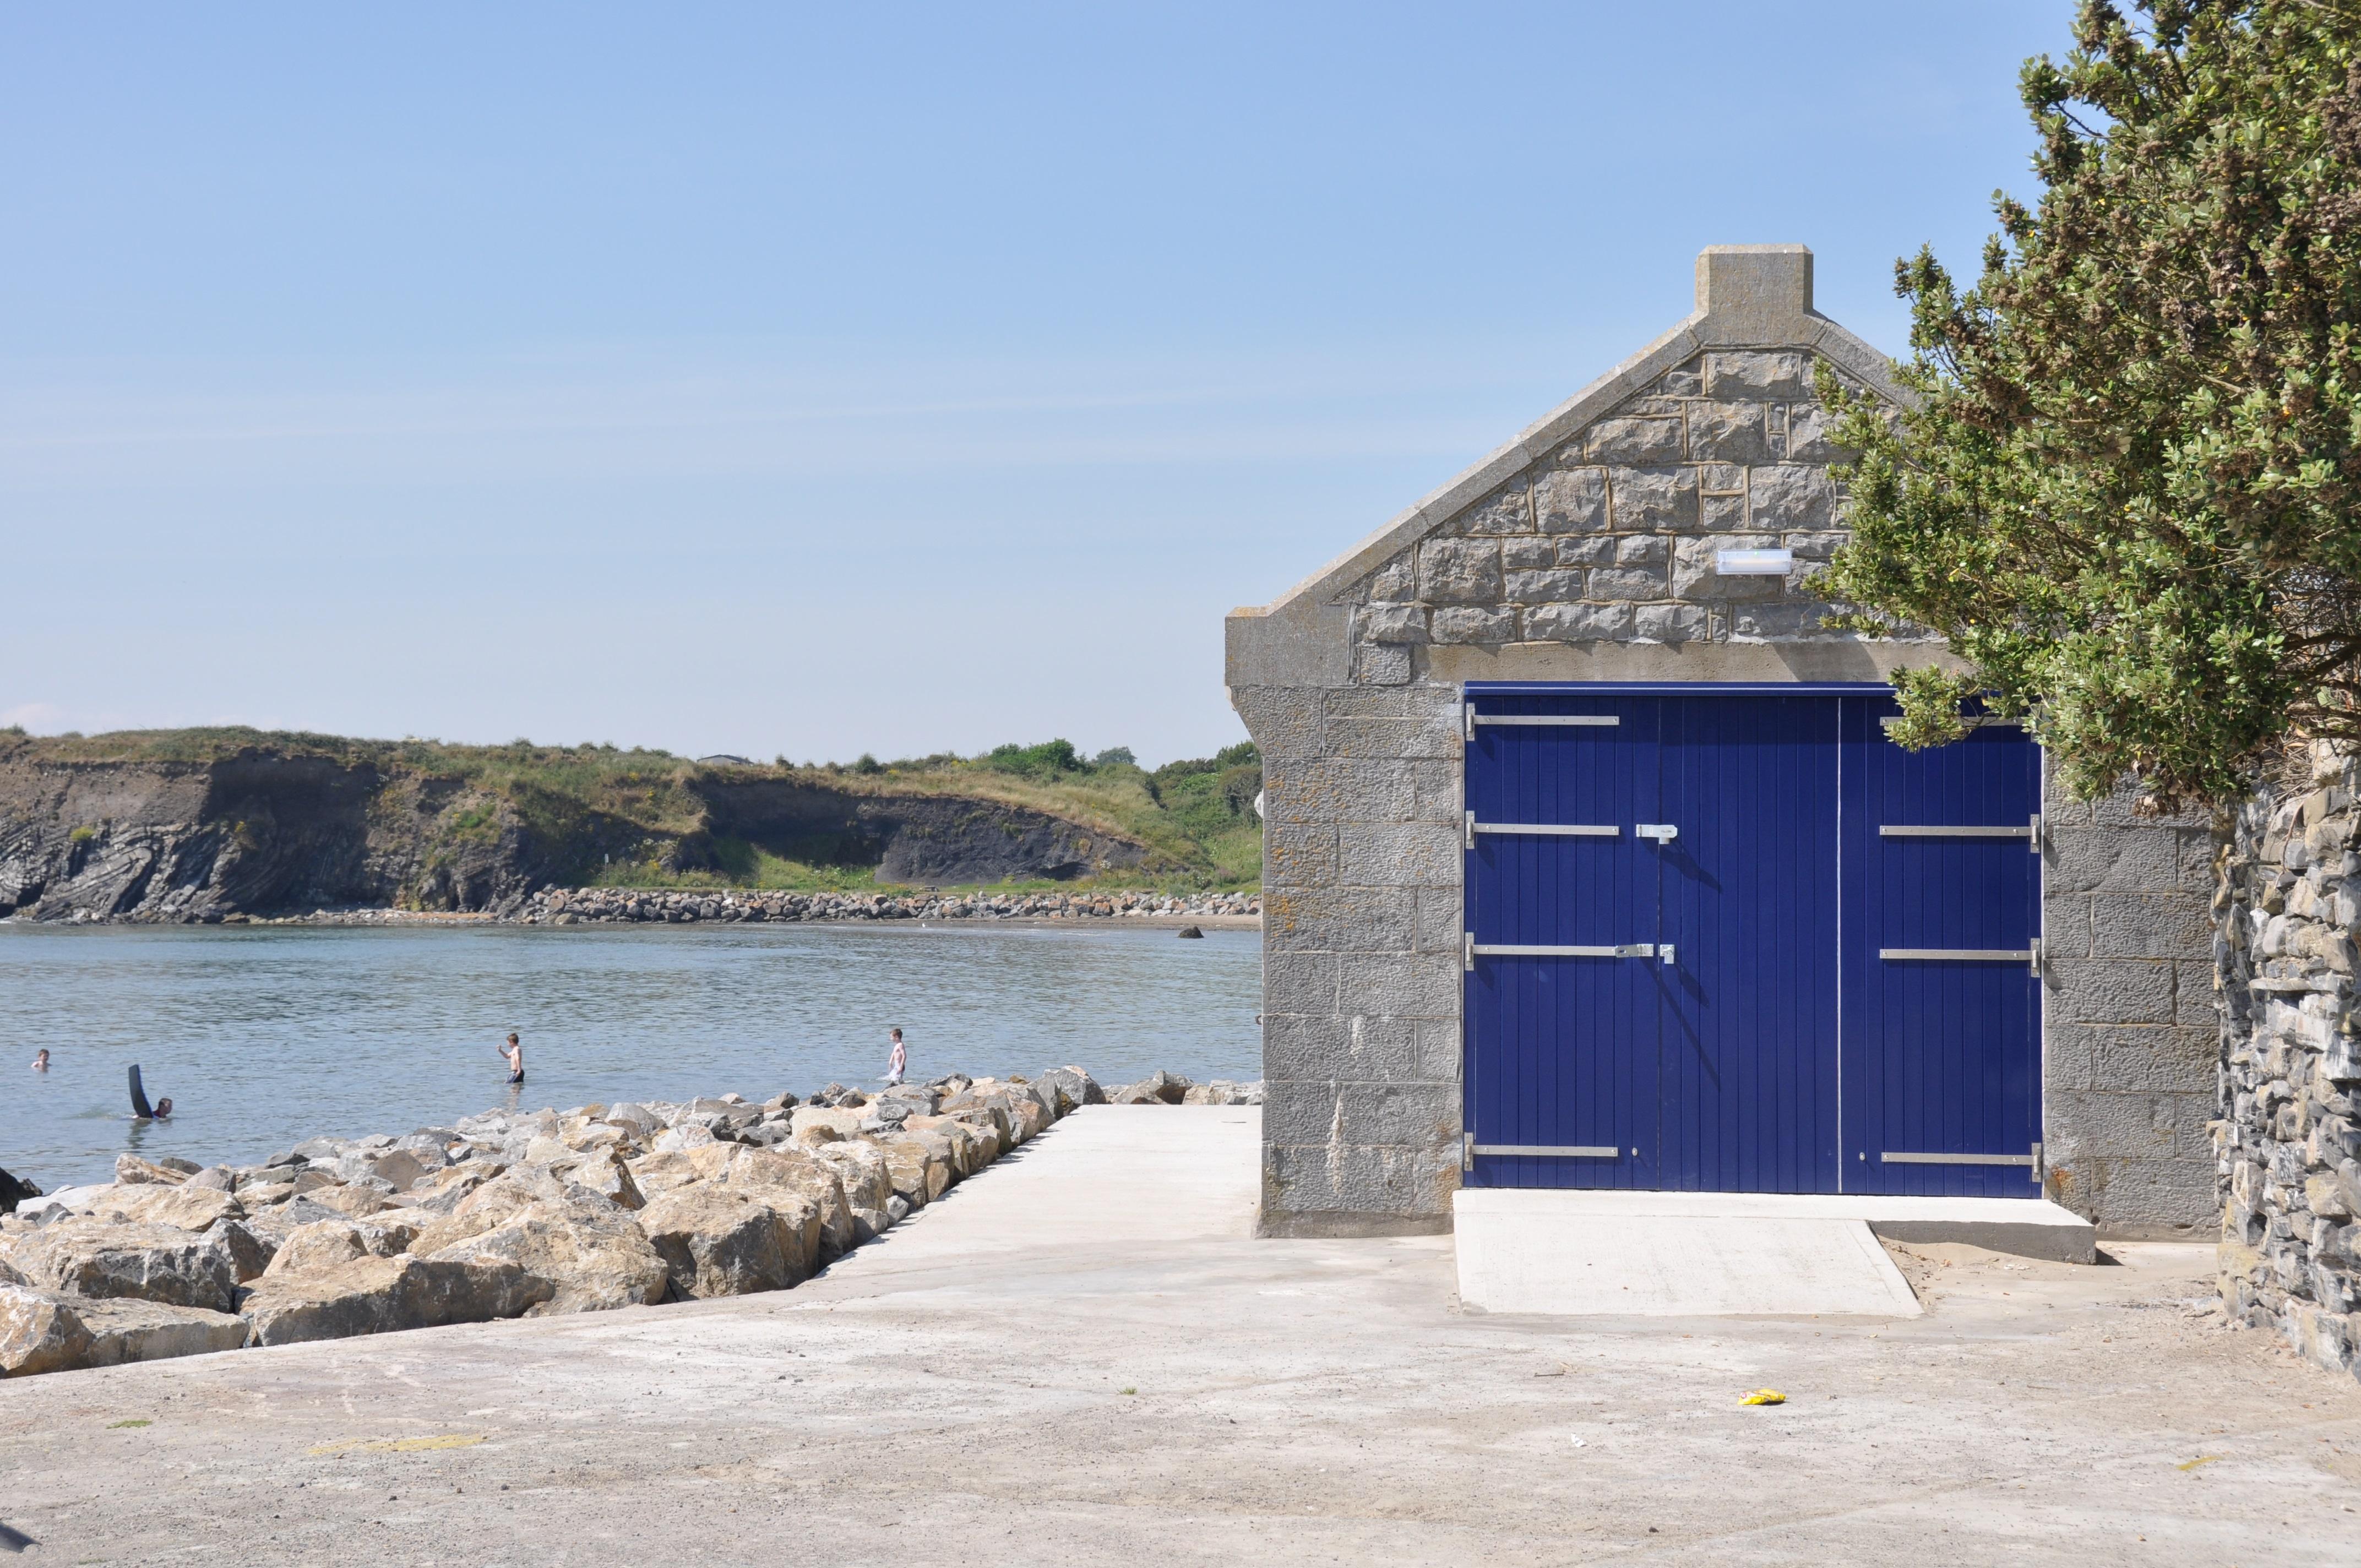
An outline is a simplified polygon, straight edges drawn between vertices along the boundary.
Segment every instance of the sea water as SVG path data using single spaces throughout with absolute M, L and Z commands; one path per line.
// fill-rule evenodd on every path
M 831 1081 L 873 1090 L 881 1085 L 892 1025 L 905 1028 L 911 1077 L 1026 1073 L 1078 1063 L 1112 1087 L 1164 1068 L 1195 1080 L 1258 1078 L 1259 933 L 1210 928 L 1200 941 L 1164 928 L 956 927 L 60 927 L 0 923 L 0 1167 L 48 1189 L 108 1179 L 119 1152 L 248 1164 L 315 1135 L 401 1134 L 492 1108 L 531 1109 L 737 1092 L 757 1102 L 785 1091 L 804 1096 Z M 125 1080 L 128 1064 L 140 1065 L 149 1097 L 174 1100 L 170 1123 L 131 1123 Z M 497 1047 L 511 1029 L 522 1035 L 528 1078 L 512 1090 Z M 28 1070 L 41 1047 L 52 1052 L 49 1072 Z

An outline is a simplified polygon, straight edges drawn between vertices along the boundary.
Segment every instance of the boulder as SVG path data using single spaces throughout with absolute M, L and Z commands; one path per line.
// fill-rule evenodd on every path
M 750 1192 L 770 1204 L 781 1218 L 782 1240 L 793 1283 L 857 1245 L 851 1208 L 835 1168 L 805 1151 L 741 1146 L 708 1177 L 714 1185 Z
M 653 1196 L 638 1216 L 638 1224 L 666 1265 L 672 1291 L 685 1298 L 706 1298 L 742 1294 L 785 1288 L 800 1277 L 791 1273 L 778 1212 L 752 1192 L 697 1182 Z
M 94 1201 L 82 1212 L 93 1217 L 118 1223 L 164 1224 L 192 1232 L 202 1232 L 223 1221 L 245 1219 L 247 1211 L 239 1200 L 228 1191 L 184 1183 L 179 1186 L 117 1184 L 104 1199 Z
M 518 1317 L 550 1296 L 550 1287 L 511 1262 L 402 1257 L 362 1258 L 323 1269 L 269 1275 L 238 1294 L 238 1312 L 248 1324 L 250 1344 L 269 1345 Z
M 619 1209 L 633 1211 L 643 1206 L 645 1200 L 622 1156 L 610 1149 L 599 1149 L 554 1164 L 548 1168 L 570 1182 L 599 1193 Z
M 394 1192 L 405 1192 L 431 1168 L 412 1152 L 397 1147 L 385 1149 L 371 1159 L 368 1173 L 390 1184 Z M 438 1160 L 432 1168 L 440 1168 L 442 1162 Z
M 207 1234 L 220 1242 L 231 1256 L 236 1279 L 242 1285 L 258 1277 L 267 1270 L 278 1249 L 279 1244 L 276 1235 L 254 1228 L 242 1219 L 226 1219 L 218 1223 Z
M 832 1169 L 840 1180 L 846 1201 L 856 1208 L 884 1210 L 894 1190 L 892 1169 L 882 1149 L 864 1138 L 814 1146 L 803 1152 Z
M 857 1244 L 865 1244 L 889 1228 L 895 1222 L 888 1210 L 855 1205 L 851 1211 L 854 1233 Z
M 438 1259 L 511 1262 L 550 1288 L 547 1299 L 531 1310 L 533 1315 L 600 1310 L 659 1301 L 665 1296 L 670 1274 L 667 1263 L 627 1213 L 610 1205 L 550 1203 L 529 1208 L 489 1230 L 430 1255 Z
M 431 1213 L 447 1213 L 487 1183 L 498 1178 L 507 1168 L 499 1162 L 487 1160 L 468 1162 L 429 1174 L 404 1195 L 409 1210 Z
M 920 1207 L 939 1198 L 957 1178 L 951 1144 L 941 1136 L 914 1131 L 871 1140 L 887 1161 L 894 1192 L 914 1207 Z
M 846 1137 L 856 1135 L 870 1114 L 863 1109 L 840 1109 L 814 1103 L 796 1108 L 790 1113 L 790 1125 L 794 1135 L 800 1138 L 809 1128 L 827 1127 Z
M 76 1302 L 74 1309 L 89 1332 L 93 1343 L 82 1365 L 97 1367 L 235 1350 L 244 1346 L 247 1336 L 247 1321 L 232 1313 L 123 1299 Z
M 177 1186 L 188 1179 L 191 1171 L 183 1171 L 159 1162 L 151 1162 L 126 1152 L 117 1157 L 115 1163 L 115 1181 L 119 1184 L 147 1184 Z
M 303 1197 L 275 1204 L 252 1208 L 241 1223 L 244 1228 L 260 1237 L 274 1248 L 281 1244 L 298 1229 L 324 1221 L 350 1223 L 350 1217 Z
M 114 1224 L 77 1216 L 28 1232 L 0 1234 L 0 1262 L 36 1288 L 93 1298 L 124 1297 L 222 1310 L 230 1306 L 237 1285 L 236 1260 L 225 1238 L 159 1224 Z
M 185 1189 L 213 1190 L 234 1193 L 239 1182 L 236 1171 L 230 1167 L 218 1165 L 202 1170 L 187 1179 L 182 1185 Z
M 1002 1147 L 1013 1145 L 1016 1122 L 1007 1097 L 992 1090 L 972 1088 L 943 1102 L 942 1114 L 968 1122 L 980 1127 L 991 1127 Z M 994 1151 L 995 1157 L 1000 1150 L 997 1146 Z
M 85 1365 L 92 1347 L 92 1336 L 75 1306 L 51 1292 L 0 1283 L 0 1376 L 20 1376 L 73 1368 Z
M 388 1207 L 387 1195 L 371 1187 L 355 1183 L 317 1188 L 306 1194 L 312 1201 L 356 1218 L 376 1213 Z
M 1049 1101 L 1056 1115 L 1060 1118 L 1082 1106 L 1106 1103 L 1106 1096 L 1102 1088 L 1082 1069 L 1071 1066 L 1044 1072 L 1034 1082 Z
M 637 1190 L 642 1194 L 643 1203 L 659 1194 L 704 1179 L 704 1174 L 685 1150 L 668 1150 L 659 1153 L 652 1152 L 628 1163 L 628 1168 Z
M 430 1218 L 410 1245 L 418 1255 L 429 1255 L 495 1227 L 515 1216 L 543 1205 L 586 1204 L 621 1213 L 607 1198 L 542 1167 L 518 1166 L 482 1186 L 458 1202 L 448 1214 Z
M 961 1179 L 983 1169 L 999 1152 L 997 1133 L 987 1126 L 981 1127 L 954 1116 L 912 1117 L 905 1124 L 906 1131 L 929 1134 L 947 1141 L 952 1168 Z
M 357 1223 L 345 1219 L 326 1219 L 295 1228 L 280 1245 L 265 1274 L 319 1273 L 367 1256 L 375 1255 L 366 1242 Z
M 667 1129 L 655 1138 L 650 1146 L 653 1153 L 679 1153 L 717 1142 L 714 1133 L 705 1125 L 690 1123 Z

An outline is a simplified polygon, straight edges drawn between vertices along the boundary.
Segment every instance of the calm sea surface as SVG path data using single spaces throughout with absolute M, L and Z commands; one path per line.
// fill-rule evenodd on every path
M 1167 1068 L 1195 1080 L 1258 1078 L 1259 933 L 1210 929 L 1203 940 L 1180 940 L 1170 929 L 816 927 L 70 929 L 0 924 L 0 1167 L 49 1189 L 108 1178 L 118 1152 L 179 1156 L 206 1164 L 253 1162 L 313 1135 L 401 1134 L 481 1111 L 739 1092 L 754 1101 L 837 1082 L 874 1088 L 883 1076 L 889 1025 L 905 1027 L 912 1077 L 1021 1072 L 1076 1062 L 1111 1086 Z M 149 1094 L 175 1100 L 170 1124 L 129 1123 L 125 1068 L 140 1063 Z M 495 1046 L 512 1028 L 527 1048 L 527 1083 L 514 1094 Z M 54 1065 L 43 1075 L 27 1066 L 45 1045 Z

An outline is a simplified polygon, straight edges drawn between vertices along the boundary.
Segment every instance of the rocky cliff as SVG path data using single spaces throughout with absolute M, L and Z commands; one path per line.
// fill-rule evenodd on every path
M 649 787 L 663 808 L 633 812 L 628 789 L 607 803 L 516 773 L 449 771 L 404 760 L 399 746 L 215 746 L 201 756 L 91 755 L 93 749 L 0 733 L 0 916 L 22 913 L 43 920 L 217 921 L 228 916 L 358 905 L 444 911 L 514 907 L 537 888 L 587 883 L 608 862 L 651 862 L 672 871 L 726 871 L 758 850 L 796 861 L 874 870 L 883 881 L 931 883 L 1071 877 L 1143 863 L 1144 846 L 1038 810 L 951 795 L 876 795 L 750 770 L 712 770 L 672 764 Z

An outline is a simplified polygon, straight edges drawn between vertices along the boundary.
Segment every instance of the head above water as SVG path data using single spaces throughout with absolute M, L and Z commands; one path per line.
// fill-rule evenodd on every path
M 899 1026 L 894 1026 L 889 1031 L 891 1037 L 897 1042 L 901 1040 L 903 1036 L 903 1029 Z
M 159 1120 L 169 1119 L 172 1112 L 173 1102 L 170 1097 L 163 1097 L 157 1102 L 154 1108 L 154 1118 Z
M 508 1043 L 511 1045 L 519 1043 L 519 1035 L 515 1032 L 510 1032 L 506 1037 Z
M 43 1047 L 38 1050 L 31 1065 L 37 1069 L 45 1069 L 49 1066 L 50 1053 L 48 1047 Z

